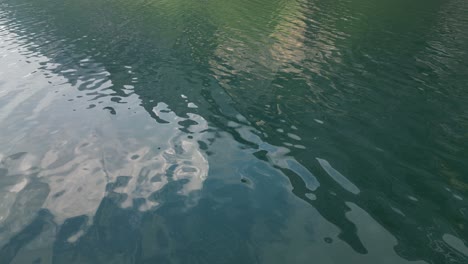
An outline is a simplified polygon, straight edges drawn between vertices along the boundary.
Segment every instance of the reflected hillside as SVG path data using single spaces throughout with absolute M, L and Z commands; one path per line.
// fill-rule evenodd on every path
M 50 58 L 50 62 L 42 67 L 62 75 L 80 90 L 93 90 L 89 94 L 97 99 L 111 95 L 122 97 L 135 93 L 139 95 L 145 108 L 153 118 L 158 119 L 151 111 L 158 101 L 171 102 L 176 99 L 172 94 L 172 90 L 178 90 L 182 93 L 201 102 L 207 101 L 199 96 L 204 91 L 210 93 L 214 89 L 218 89 L 216 80 L 211 78 L 205 66 L 209 63 L 220 40 L 218 34 L 238 34 L 239 40 L 245 39 L 252 43 L 265 41 L 275 30 L 278 13 L 289 5 L 280 1 L 272 2 L 265 6 L 259 2 L 247 3 L 242 2 L 216 1 L 212 3 L 185 1 L 142 1 L 138 2 L 118 1 L 83 1 L 79 3 L 74 1 L 63 2 L 53 1 L 7 1 L 3 4 L 8 7 L 4 15 L 18 22 L 23 21 L 16 32 L 15 27 L 6 25 L 12 31 L 35 43 L 30 48 Z M 91 72 L 97 67 L 103 67 L 108 73 Z M 183 110 L 179 103 L 171 106 L 176 111 Z

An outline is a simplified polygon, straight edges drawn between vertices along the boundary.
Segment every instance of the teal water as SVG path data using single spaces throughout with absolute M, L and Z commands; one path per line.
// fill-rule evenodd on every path
M 230 0 L 0 0 L 0 263 L 342 263 L 468 263 L 468 2 L 461 0 Z

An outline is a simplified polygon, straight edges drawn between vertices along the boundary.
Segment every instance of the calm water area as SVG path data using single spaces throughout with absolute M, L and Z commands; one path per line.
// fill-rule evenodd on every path
M 0 0 L 0 264 L 172 263 L 177 264 L 264 264 L 395 264 L 406 263 L 423 264 L 468 263 L 468 0 Z

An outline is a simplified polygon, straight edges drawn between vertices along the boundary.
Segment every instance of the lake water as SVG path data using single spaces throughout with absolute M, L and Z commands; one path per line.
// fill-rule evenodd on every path
M 0 0 L 0 263 L 234 263 L 344 263 L 396 264 L 401 263 L 468 263 L 468 2 L 464 0 L 71 0 Z

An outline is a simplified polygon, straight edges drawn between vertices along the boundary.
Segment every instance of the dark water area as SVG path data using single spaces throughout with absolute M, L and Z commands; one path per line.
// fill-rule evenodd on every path
M 325 263 L 468 263 L 468 1 L 458 0 L 230 0 L 0 0 L 0 263 Z

